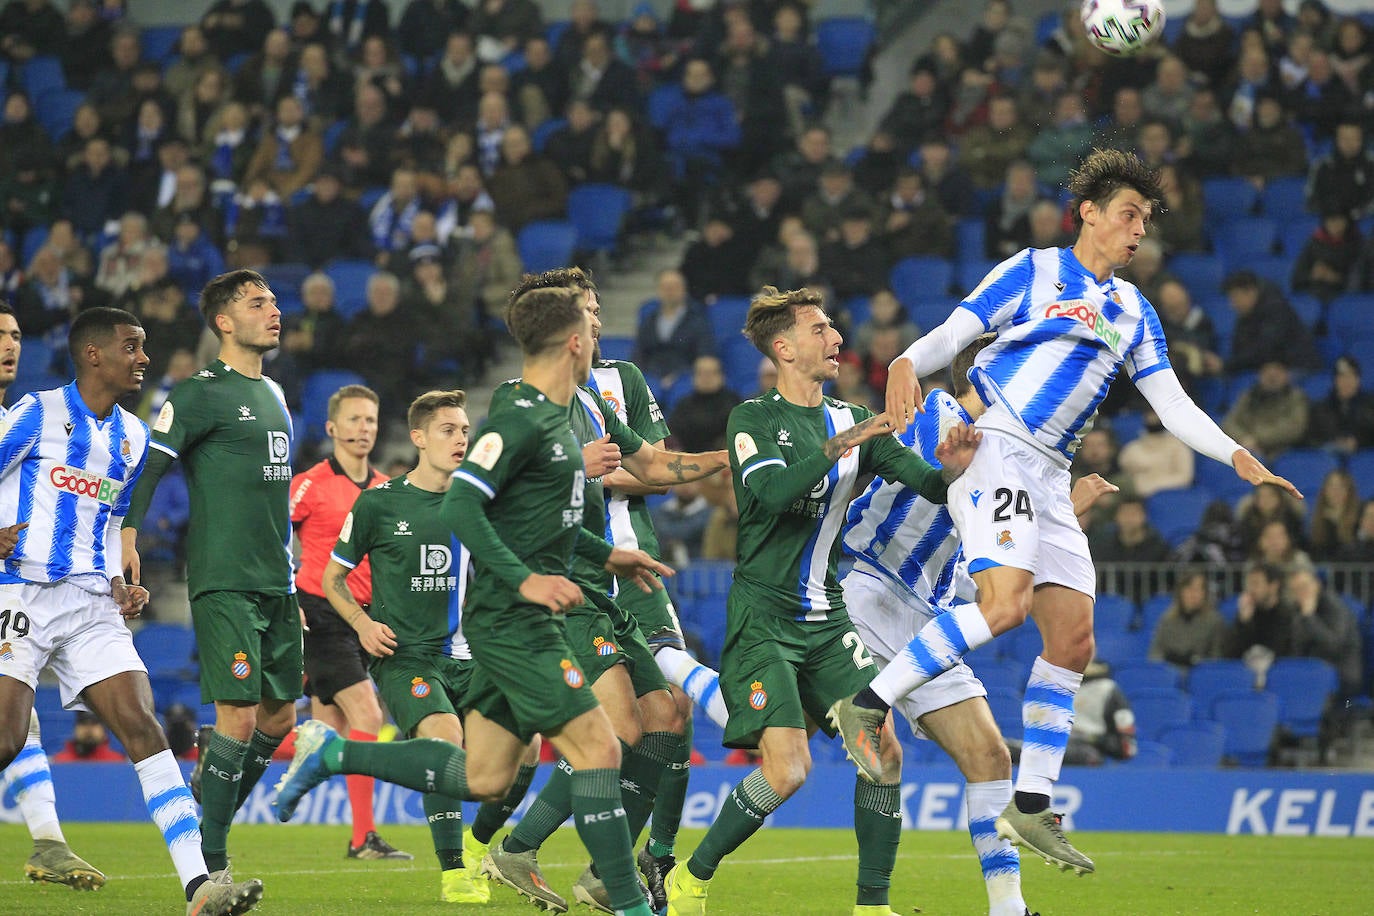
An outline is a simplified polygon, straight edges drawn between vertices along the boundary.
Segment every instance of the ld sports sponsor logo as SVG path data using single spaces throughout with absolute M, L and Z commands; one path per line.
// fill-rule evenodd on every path
M 52 485 L 57 489 L 94 499 L 102 504 L 113 505 L 122 490 L 122 483 L 112 479 L 93 474 L 83 470 L 59 465 L 50 470 L 49 478 Z

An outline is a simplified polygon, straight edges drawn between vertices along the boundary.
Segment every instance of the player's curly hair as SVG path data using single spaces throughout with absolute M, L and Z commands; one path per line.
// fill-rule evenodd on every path
M 804 308 L 813 307 L 824 310 L 824 300 L 821 292 L 808 288 L 781 292 L 774 286 L 765 286 L 752 298 L 742 333 L 760 352 L 776 364 L 777 358 L 772 346 L 772 341 L 795 326 L 797 310 Z
M 569 288 L 597 293 L 598 287 L 590 271 L 580 267 L 575 266 L 534 273 L 525 273 L 518 285 L 511 291 L 506 304 L 507 312 L 519 297 L 532 290 L 556 288 Z
M 1082 227 L 1081 205 L 1083 201 L 1092 201 L 1099 209 L 1104 209 L 1116 193 L 1124 188 L 1132 188 L 1149 202 L 1153 213 L 1161 212 L 1163 195 L 1158 170 L 1151 168 L 1133 153 L 1110 149 L 1095 149 L 1071 175 L 1067 187 L 1072 196 L 1071 211 L 1075 230 Z
M 412 430 L 425 429 L 439 410 L 447 408 L 465 408 L 467 397 L 465 391 L 458 389 L 452 390 L 432 390 L 424 393 L 413 400 L 408 409 L 407 416 L 408 428 Z
M 204 320 L 217 339 L 223 338 L 215 320 L 217 316 L 225 310 L 230 303 L 236 301 L 245 295 L 243 286 L 252 285 L 265 289 L 269 289 L 268 283 L 259 272 L 249 269 L 240 269 L 224 273 L 214 278 L 206 284 L 201 293 L 199 307 Z

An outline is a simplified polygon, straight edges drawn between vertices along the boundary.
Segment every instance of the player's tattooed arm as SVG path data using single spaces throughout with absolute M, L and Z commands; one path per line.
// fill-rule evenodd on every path
M 327 563 L 322 579 L 325 596 L 334 609 L 357 633 L 362 646 L 371 655 L 381 657 L 392 655 L 397 644 L 395 635 L 389 626 L 371 618 L 353 595 L 346 582 L 351 570 L 332 559 Z
M 823 445 L 823 451 L 827 459 L 832 463 L 836 461 L 849 449 L 879 436 L 889 434 L 893 431 L 894 427 L 887 414 L 879 414 L 862 421 L 832 437 Z
M 716 473 L 728 467 L 728 453 L 724 450 L 696 453 L 681 453 L 662 450 L 646 443 L 641 449 L 623 459 L 626 468 L 644 483 L 661 486 L 669 486 L 698 480 Z

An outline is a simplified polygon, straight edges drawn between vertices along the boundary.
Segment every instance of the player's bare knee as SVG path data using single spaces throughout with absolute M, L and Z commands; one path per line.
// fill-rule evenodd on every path
M 973 783 L 1007 779 L 1011 777 L 1011 761 L 1010 752 L 1000 734 L 990 733 L 976 735 L 955 754 L 955 762 L 967 781 Z
M 640 698 L 640 710 L 645 732 L 668 732 L 674 734 L 682 734 L 685 727 L 685 719 L 678 705 L 668 691 L 657 690 Z
M 763 773 L 769 784 L 777 794 L 783 798 L 787 798 L 796 793 L 806 781 L 812 765 L 811 755 L 807 752 L 799 755 L 765 757 L 762 765 Z
M 1023 624 L 1031 612 L 1033 594 L 1030 590 L 1001 592 L 980 601 L 979 606 L 993 635 L 1000 635 Z
M 644 730 L 637 720 L 629 720 L 615 723 L 615 729 L 616 737 L 627 746 L 634 747 L 642 740 Z
M 18 755 L 22 749 L 27 738 L 27 722 L 22 730 L 17 728 L 8 730 L 5 734 L 0 734 L 0 771 L 8 766 Z

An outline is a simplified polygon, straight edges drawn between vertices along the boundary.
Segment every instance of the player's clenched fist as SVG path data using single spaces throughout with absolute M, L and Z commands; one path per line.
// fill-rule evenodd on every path
M 637 549 L 614 548 L 605 565 L 605 569 L 622 579 L 634 581 L 642 591 L 647 592 L 662 588 L 662 583 L 654 576 L 671 576 L 676 573 L 673 569 L 655 559 L 644 551 Z
M 563 576 L 539 574 L 531 574 L 520 584 L 519 591 L 521 596 L 532 603 L 543 605 L 553 612 L 563 612 L 581 603 L 583 599 L 581 589 L 570 580 Z
M 960 423 L 951 427 L 945 439 L 935 450 L 935 458 L 941 463 L 946 481 L 952 480 L 966 469 L 972 460 L 978 446 L 982 440 L 982 434 L 975 428 L 966 424 Z
M 611 441 L 608 434 L 585 445 L 582 451 L 586 474 L 588 478 L 599 478 L 621 467 L 621 450 L 618 444 Z

